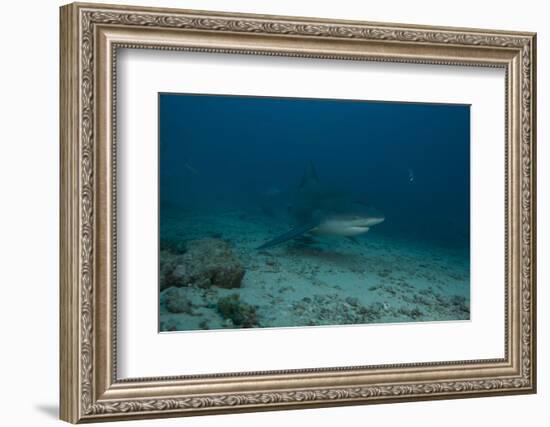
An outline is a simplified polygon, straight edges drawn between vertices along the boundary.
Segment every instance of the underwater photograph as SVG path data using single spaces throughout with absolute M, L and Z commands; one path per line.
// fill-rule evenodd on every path
M 302 327 L 470 320 L 470 105 L 197 94 L 159 93 L 159 330 L 163 332 L 255 328 Z

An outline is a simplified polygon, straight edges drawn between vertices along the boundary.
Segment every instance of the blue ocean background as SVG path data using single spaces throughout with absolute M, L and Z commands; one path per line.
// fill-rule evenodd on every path
M 309 162 L 313 162 L 322 183 L 351 192 L 385 214 L 386 221 L 372 231 L 469 250 L 470 204 L 470 105 L 432 104 L 319 99 L 300 99 L 170 94 L 161 94 L 159 98 L 160 132 L 160 188 L 161 206 L 247 206 L 256 202 L 255 198 L 274 189 L 282 191 L 296 186 Z
M 468 320 L 470 309 L 470 105 L 160 93 L 159 98 L 159 125 L 160 331 L 256 327 L 309 326 L 416 321 Z M 312 164 L 322 186 L 347 193 L 355 201 L 382 213 L 386 220 L 355 239 L 315 237 L 289 241 L 260 252 L 258 246 L 294 227 L 288 214 L 292 192 Z M 228 274 L 226 282 L 216 283 L 220 271 Z M 225 256 L 217 265 L 212 253 Z

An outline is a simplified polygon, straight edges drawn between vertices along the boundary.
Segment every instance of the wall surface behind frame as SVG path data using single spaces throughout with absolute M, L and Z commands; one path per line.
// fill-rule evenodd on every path
M 62 3 L 56 0 L 5 2 L 2 9 L 2 66 L 0 70 L 0 99 L 2 122 L 0 129 L 0 191 L 2 207 L 0 213 L 0 314 L 2 337 L 0 360 L 2 424 L 34 426 L 62 425 L 57 419 L 58 383 L 58 115 L 58 8 Z M 550 224 L 545 218 L 550 218 L 550 193 L 547 189 L 550 177 L 550 150 L 544 142 L 550 137 L 550 126 L 539 119 L 538 173 L 539 305 L 539 394 L 535 395 L 291 411 L 258 413 L 157 421 L 127 422 L 124 426 L 183 425 L 189 426 L 324 425 L 390 425 L 428 426 L 542 425 L 550 404 L 550 371 L 548 367 L 550 340 L 547 331 L 550 320 L 550 292 L 545 285 L 550 282 L 550 268 L 545 260 L 550 258 Z M 246 0 L 127 0 L 136 5 L 158 6 L 377 21 L 534 31 L 538 31 L 538 118 L 550 116 L 550 92 L 544 76 L 550 75 L 550 30 L 545 19 L 545 4 L 534 0 L 481 2 L 472 0 L 450 3 L 423 0 L 382 2 L 281 0 L 265 2 Z

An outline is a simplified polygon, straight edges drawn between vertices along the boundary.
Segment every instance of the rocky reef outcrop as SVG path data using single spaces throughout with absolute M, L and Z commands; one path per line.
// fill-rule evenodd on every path
M 207 288 L 211 287 L 230 288 L 239 288 L 245 273 L 245 269 L 233 252 L 230 245 L 226 241 L 212 238 L 187 241 L 183 253 L 161 253 L 161 290 L 172 286 L 179 287 L 192 287 Z
M 226 320 L 230 320 L 231 325 L 243 328 L 250 328 L 259 326 L 258 318 L 255 307 L 240 300 L 239 295 L 233 294 L 219 299 L 216 305 L 217 312 Z
M 163 303 L 166 308 L 168 312 L 176 314 L 182 313 L 186 314 L 193 315 L 193 306 L 191 300 L 183 293 L 184 291 L 183 289 L 171 287 L 161 294 L 161 303 Z

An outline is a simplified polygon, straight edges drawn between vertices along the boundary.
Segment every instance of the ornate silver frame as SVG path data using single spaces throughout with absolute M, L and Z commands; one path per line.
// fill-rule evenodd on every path
M 60 374 L 62 419 L 71 423 L 251 411 L 481 396 L 536 392 L 535 288 L 536 204 L 535 193 L 535 33 L 433 27 L 317 19 L 88 4 L 73 4 L 61 7 L 61 78 L 60 85 L 61 185 Z M 343 59 L 499 67 L 506 69 L 506 188 L 505 355 L 504 359 L 262 372 L 185 377 L 118 380 L 116 373 L 116 220 L 115 153 L 116 53 L 119 47 Z

